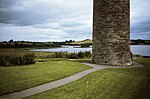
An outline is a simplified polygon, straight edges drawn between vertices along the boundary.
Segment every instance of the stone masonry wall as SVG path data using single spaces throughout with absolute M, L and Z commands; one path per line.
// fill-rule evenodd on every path
M 93 32 L 93 62 L 97 64 L 101 64 L 120 65 L 127 65 L 130 61 L 130 53 L 129 55 L 130 49 L 130 1 L 128 0 L 94 0 L 94 7 Z

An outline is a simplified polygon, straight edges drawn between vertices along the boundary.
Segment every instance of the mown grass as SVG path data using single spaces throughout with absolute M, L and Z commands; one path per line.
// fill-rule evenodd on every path
M 149 99 L 150 97 L 150 58 L 137 58 L 136 61 L 137 61 L 144 65 L 145 67 L 140 68 L 136 68 L 114 69 L 106 69 L 94 72 L 81 79 L 71 83 L 55 89 L 45 92 L 32 96 L 25 98 L 28 99 Z
M 22 90 L 39 85 L 56 80 L 66 77 L 73 74 L 90 68 L 90 67 L 84 65 L 79 63 L 80 62 L 73 62 L 62 59 L 46 59 L 44 60 L 40 59 L 44 62 L 36 62 L 36 64 L 22 66 L 6 67 L 0 67 L 0 95 L 7 94 L 13 92 Z

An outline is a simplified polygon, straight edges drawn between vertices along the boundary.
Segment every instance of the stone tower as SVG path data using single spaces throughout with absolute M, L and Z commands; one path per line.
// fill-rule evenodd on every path
M 128 65 L 128 64 L 130 61 L 130 19 L 130 1 L 128 0 L 94 0 L 94 9 L 93 32 L 93 63 L 100 64 L 119 65 Z

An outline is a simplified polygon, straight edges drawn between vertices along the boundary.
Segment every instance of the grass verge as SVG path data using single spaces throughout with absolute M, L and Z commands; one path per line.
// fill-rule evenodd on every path
M 138 68 L 124 68 L 116 69 L 118 68 L 110 69 L 106 69 L 98 71 L 97 71 L 86 76 L 81 79 L 71 83 L 55 89 L 48 91 L 32 96 L 25 98 L 28 99 L 149 99 L 150 97 L 150 73 L 150 58 L 137 58 L 136 61 L 141 63 L 146 67 Z
M 89 67 L 79 63 L 80 62 L 73 62 L 61 59 L 47 59 L 46 61 L 38 62 L 36 62 L 36 64 L 21 66 L 23 67 L 18 66 L 10 67 L 0 67 L 0 95 L 7 94 L 13 92 L 22 90 L 39 85 L 56 80 L 66 77 L 78 72 L 91 68 L 92 67 Z

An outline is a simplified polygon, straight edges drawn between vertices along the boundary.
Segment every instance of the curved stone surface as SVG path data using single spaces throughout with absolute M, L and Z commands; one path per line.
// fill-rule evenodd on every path
M 126 65 L 129 63 L 130 63 L 130 29 L 130 4 L 129 0 L 94 0 L 94 4 L 93 27 L 93 63 L 100 64 L 120 65 Z

